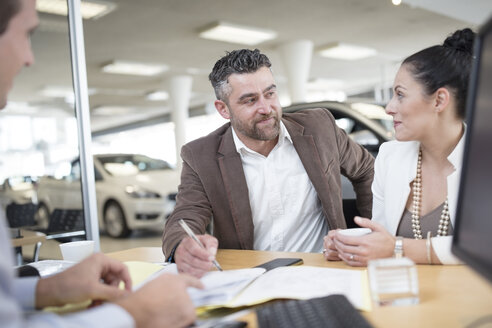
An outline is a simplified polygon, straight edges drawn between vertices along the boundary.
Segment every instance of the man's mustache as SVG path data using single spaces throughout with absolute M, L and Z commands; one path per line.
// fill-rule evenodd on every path
M 273 113 L 267 116 L 265 115 L 261 115 L 261 117 L 255 120 L 255 123 L 259 123 L 259 122 L 267 120 L 271 118 L 272 118 L 276 121 L 278 121 L 278 118 L 276 114 Z

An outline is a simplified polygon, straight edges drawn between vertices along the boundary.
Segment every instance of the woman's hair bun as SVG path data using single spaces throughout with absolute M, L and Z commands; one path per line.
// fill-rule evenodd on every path
M 455 31 L 453 34 L 446 38 L 443 44 L 443 46 L 467 53 L 472 54 L 473 49 L 473 45 L 475 34 L 469 27 L 464 29 Z

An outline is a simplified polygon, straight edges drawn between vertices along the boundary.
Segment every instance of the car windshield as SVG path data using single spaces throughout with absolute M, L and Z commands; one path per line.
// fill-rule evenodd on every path
M 116 155 L 112 156 L 96 157 L 102 165 L 105 170 L 110 174 L 115 176 L 134 175 L 140 172 L 149 171 L 169 169 L 171 168 L 169 164 L 165 161 L 151 158 L 146 156 L 140 155 Z

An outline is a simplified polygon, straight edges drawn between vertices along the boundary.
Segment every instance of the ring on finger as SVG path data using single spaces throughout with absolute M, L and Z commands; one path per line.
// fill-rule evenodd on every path
M 352 262 L 354 259 L 354 254 L 351 254 L 349 258 Z

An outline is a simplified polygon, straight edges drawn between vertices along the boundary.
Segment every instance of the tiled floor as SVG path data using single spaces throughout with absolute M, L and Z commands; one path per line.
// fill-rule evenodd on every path
M 105 253 L 139 247 L 161 247 L 161 242 L 162 230 L 141 230 L 139 231 L 134 231 L 130 237 L 123 239 L 117 239 L 102 235 L 100 237 L 100 244 L 101 252 Z M 40 249 L 40 260 L 47 259 L 62 259 L 61 253 L 59 247 L 59 242 L 55 240 L 48 240 L 43 243 Z M 23 249 L 24 258 L 27 260 L 32 259 L 34 248 L 33 246 L 25 246 Z

